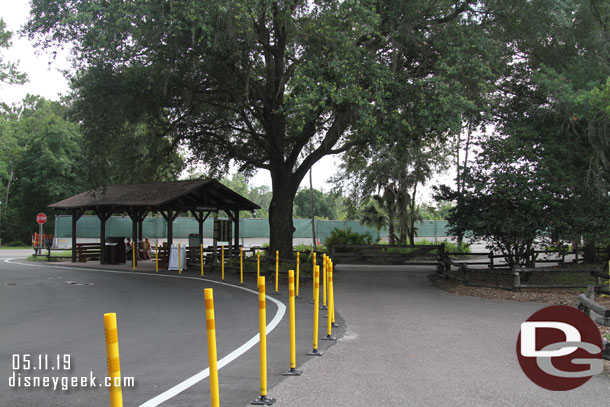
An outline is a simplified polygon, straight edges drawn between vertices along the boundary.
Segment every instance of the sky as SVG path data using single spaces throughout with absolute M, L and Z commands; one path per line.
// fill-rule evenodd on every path
M 68 82 L 61 72 L 71 68 L 68 59 L 68 51 L 60 51 L 55 59 L 50 52 L 34 48 L 32 42 L 27 38 L 19 36 L 19 30 L 27 20 L 29 15 L 29 1 L 23 0 L 0 0 L 0 16 L 6 24 L 8 30 L 13 31 L 12 48 L 0 50 L 4 59 L 13 62 L 19 62 L 19 71 L 27 73 L 29 80 L 25 85 L 12 85 L 0 84 L 0 100 L 10 105 L 20 102 L 28 93 L 42 96 L 50 100 L 57 100 L 69 91 Z M 336 156 L 326 156 L 314 165 L 312 169 L 313 187 L 326 192 L 332 190 L 332 185 L 328 181 L 330 177 L 336 173 L 340 158 Z M 439 175 L 429 182 L 427 186 L 422 189 L 422 194 L 420 198 L 424 201 L 430 201 L 430 186 L 440 181 L 446 183 L 451 181 L 447 175 Z M 271 179 L 268 171 L 260 170 L 249 182 L 253 185 L 271 185 Z M 301 187 L 309 187 L 309 176 L 303 179 Z

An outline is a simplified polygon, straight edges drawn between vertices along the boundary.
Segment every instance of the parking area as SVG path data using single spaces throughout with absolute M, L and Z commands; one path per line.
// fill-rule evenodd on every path
M 226 357 L 232 361 L 220 370 L 220 388 L 222 405 L 243 405 L 257 396 L 259 387 L 258 298 L 253 280 L 241 288 L 234 276 L 228 276 L 224 285 L 216 275 L 208 274 L 204 280 L 194 275 L 175 275 L 120 271 L 92 266 L 32 263 L 5 255 L 0 261 L 0 322 L 1 329 L 0 369 L 3 405 L 108 406 L 108 390 L 102 387 L 65 390 L 37 389 L 9 386 L 10 376 L 96 376 L 98 380 L 107 374 L 103 313 L 117 312 L 121 370 L 123 377 L 135 377 L 135 388 L 123 388 L 124 404 L 131 406 L 178 406 L 209 405 L 209 382 L 200 374 L 208 367 L 203 288 L 214 288 L 218 353 L 219 361 Z M 269 296 L 267 313 L 268 333 L 268 372 L 269 388 L 277 385 L 283 378 L 282 373 L 289 368 L 289 329 L 286 309 L 287 291 L 278 297 Z M 308 357 L 304 355 L 312 346 L 312 326 L 313 306 L 305 299 L 297 302 L 297 364 L 301 366 Z M 34 362 L 29 370 L 13 370 L 12 355 L 30 355 Z M 71 363 L 69 371 L 52 363 L 38 367 L 38 356 L 54 361 L 58 354 L 61 360 L 67 355 Z M 329 346 L 330 342 L 320 341 L 321 350 Z
M 598 405 L 606 403 L 610 388 L 608 373 L 596 376 L 580 388 L 567 392 L 549 392 L 533 384 L 522 372 L 516 358 L 516 339 L 522 322 L 545 305 L 460 297 L 435 288 L 429 281 L 431 270 L 410 266 L 337 266 L 335 278 L 339 341 L 331 347 L 332 342 L 319 341 L 325 356 L 312 358 L 304 355 L 311 348 L 313 307 L 309 302 L 311 286 L 302 287 L 303 300 L 297 301 L 297 365 L 305 371 L 301 377 L 282 377 L 289 363 L 288 319 L 282 308 L 288 303 L 285 294 L 268 299 L 269 395 L 277 399 L 276 406 L 343 406 L 366 405 L 391 406 L 502 406 L 527 405 L 552 406 Z M 2 398 L 9 405 L 108 406 L 108 394 L 105 388 L 58 391 L 8 388 L 6 379 L 13 373 L 10 357 L 14 354 L 71 355 L 72 369 L 68 375 L 107 374 L 102 313 L 117 312 L 122 375 L 135 377 L 136 387 L 124 389 L 125 406 L 177 406 L 210 405 L 208 379 L 195 380 L 207 366 L 203 288 L 214 288 L 219 357 L 232 359 L 220 372 L 221 405 L 246 406 L 259 394 L 258 345 L 243 349 L 258 333 L 258 302 L 253 281 L 246 281 L 245 290 L 240 288 L 236 276 L 227 275 L 227 286 L 212 272 L 203 280 L 194 274 L 164 276 L 139 272 L 103 270 L 98 266 L 38 264 L 0 258 L 0 320 L 2 343 L 0 373 L 3 378 Z M 322 311 L 319 327 L 322 337 L 326 320 Z M 190 378 L 193 386 L 181 383 Z

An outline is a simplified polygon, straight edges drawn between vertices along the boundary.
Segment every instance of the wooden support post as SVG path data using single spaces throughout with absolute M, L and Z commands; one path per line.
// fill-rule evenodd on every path
M 77 245 L 77 223 L 78 219 L 82 216 L 83 211 L 81 210 L 73 209 L 72 212 L 72 237 L 71 235 L 72 243 L 72 262 L 76 262 L 77 260 L 76 243 Z
M 140 217 L 138 220 L 138 239 L 139 241 L 143 241 L 143 221 L 145 216 L 144 214 L 144 217 Z
M 106 222 L 110 217 L 114 211 L 111 208 L 110 210 L 104 209 L 96 209 L 95 211 L 97 215 L 100 220 L 100 264 L 106 264 L 106 252 L 105 248 L 106 232 Z
M 130 214 L 132 221 L 132 251 L 133 267 L 137 266 L 138 256 L 137 257 L 138 243 L 138 236 L 137 232 L 138 220 L 139 218 L 137 209 L 133 209 L 132 215 Z
M 172 210 L 168 210 L 167 213 L 168 214 L 167 219 L 167 234 L 168 238 L 167 243 L 168 241 L 168 246 L 170 249 L 173 243 L 173 221 L 174 219 Z
M 239 245 L 240 247 L 239 238 L 239 211 L 237 208 L 235 211 L 234 221 L 235 225 L 234 232 L 234 247 L 236 251 L 239 251 Z

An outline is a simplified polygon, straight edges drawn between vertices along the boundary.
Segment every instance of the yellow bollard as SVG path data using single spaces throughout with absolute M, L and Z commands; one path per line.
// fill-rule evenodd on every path
M 316 253 L 314 250 L 313 255 L 312 272 L 312 276 L 315 275 L 316 265 Z M 315 288 L 313 288 L 313 297 L 311 301 L 310 299 L 310 303 L 314 303 L 315 293 Z
M 314 273 L 314 310 L 313 333 L 313 347 L 312 351 L 308 352 L 307 355 L 314 356 L 320 356 L 324 353 L 318 350 L 318 346 L 319 312 L 319 266 L 316 266 Z
M 330 287 L 332 299 L 332 308 L 329 312 L 331 317 L 332 317 L 332 327 L 336 327 L 340 326 L 336 323 L 335 316 L 335 307 L 334 286 L 334 279 L 333 277 L 332 284 Z M 330 272 L 334 275 L 334 266 L 332 260 L 329 259 Z
M 332 314 L 333 306 L 332 281 L 333 279 L 332 274 L 332 270 L 329 265 L 327 272 L 328 286 L 328 304 L 327 327 L 327 335 L 321 339 L 326 340 L 336 340 L 336 338 L 332 336 Z
M 300 252 L 297 252 L 296 271 L 296 299 L 300 299 L 299 295 L 299 291 L 300 271 Z
M 132 244 L 132 268 L 135 273 L 136 269 L 136 265 L 135 254 L 137 249 L 137 245 L 134 241 Z
M 244 286 L 243 285 L 243 249 L 244 248 L 240 247 L 240 285 Z
M 209 373 L 210 383 L 211 405 L 213 407 L 219 407 L 219 387 L 218 378 L 217 355 L 214 308 L 213 289 L 207 287 L 204 291 L 206 316 L 207 339 L 208 345 Z
M 108 377 L 109 377 L 111 381 L 109 389 L 110 395 L 110 407 L 121 407 L 123 406 L 121 382 L 120 359 L 118 341 L 118 335 L 116 317 L 116 313 L 104 313 L 105 336 L 107 356 Z M 117 385 L 117 379 L 119 384 Z
M 296 344 L 295 311 L 295 293 L 294 274 L 294 270 L 288 270 L 289 282 L 289 308 L 290 342 L 290 369 L 282 374 L 285 376 L 298 376 L 302 374 L 302 371 L 296 369 Z
M 322 293 L 323 301 L 321 309 L 326 311 L 327 307 L 327 275 L 328 259 L 326 255 L 327 254 L 323 254 L 323 264 L 322 283 L 323 287 L 322 289 Z
M 224 274 L 225 269 L 224 254 L 224 246 L 225 245 L 221 246 L 221 277 L 222 281 L 224 281 L 224 277 L 225 273 Z
M 260 276 L 260 251 L 261 250 L 257 249 L 257 286 L 258 284 L 258 279 Z
M 155 258 L 156 268 L 156 272 L 157 274 L 159 269 L 158 254 L 158 239 L 155 244 Z
M 181 255 L 181 245 L 179 242 L 178 247 L 178 255 L 179 271 L 179 275 L 181 275 L 182 271 L 182 267 L 181 260 L 182 256 Z
M 275 290 L 273 294 L 275 295 L 279 295 L 279 251 L 276 250 L 275 270 Z
M 201 277 L 204 277 L 204 273 L 203 256 L 203 247 L 201 243 L 200 245 L 200 265 Z
M 270 405 L 274 403 L 276 399 L 269 398 L 267 395 L 267 360 L 266 337 L 266 314 L 265 277 L 263 276 L 258 278 L 259 306 L 259 328 L 260 332 L 259 336 L 260 354 L 260 396 L 250 403 L 254 405 Z

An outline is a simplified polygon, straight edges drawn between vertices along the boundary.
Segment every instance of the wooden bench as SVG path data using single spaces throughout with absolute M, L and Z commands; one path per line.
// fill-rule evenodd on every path
M 99 260 L 101 252 L 100 245 L 99 243 L 76 243 L 76 258 L 78 262 L 85 262 L 88 260 Z

